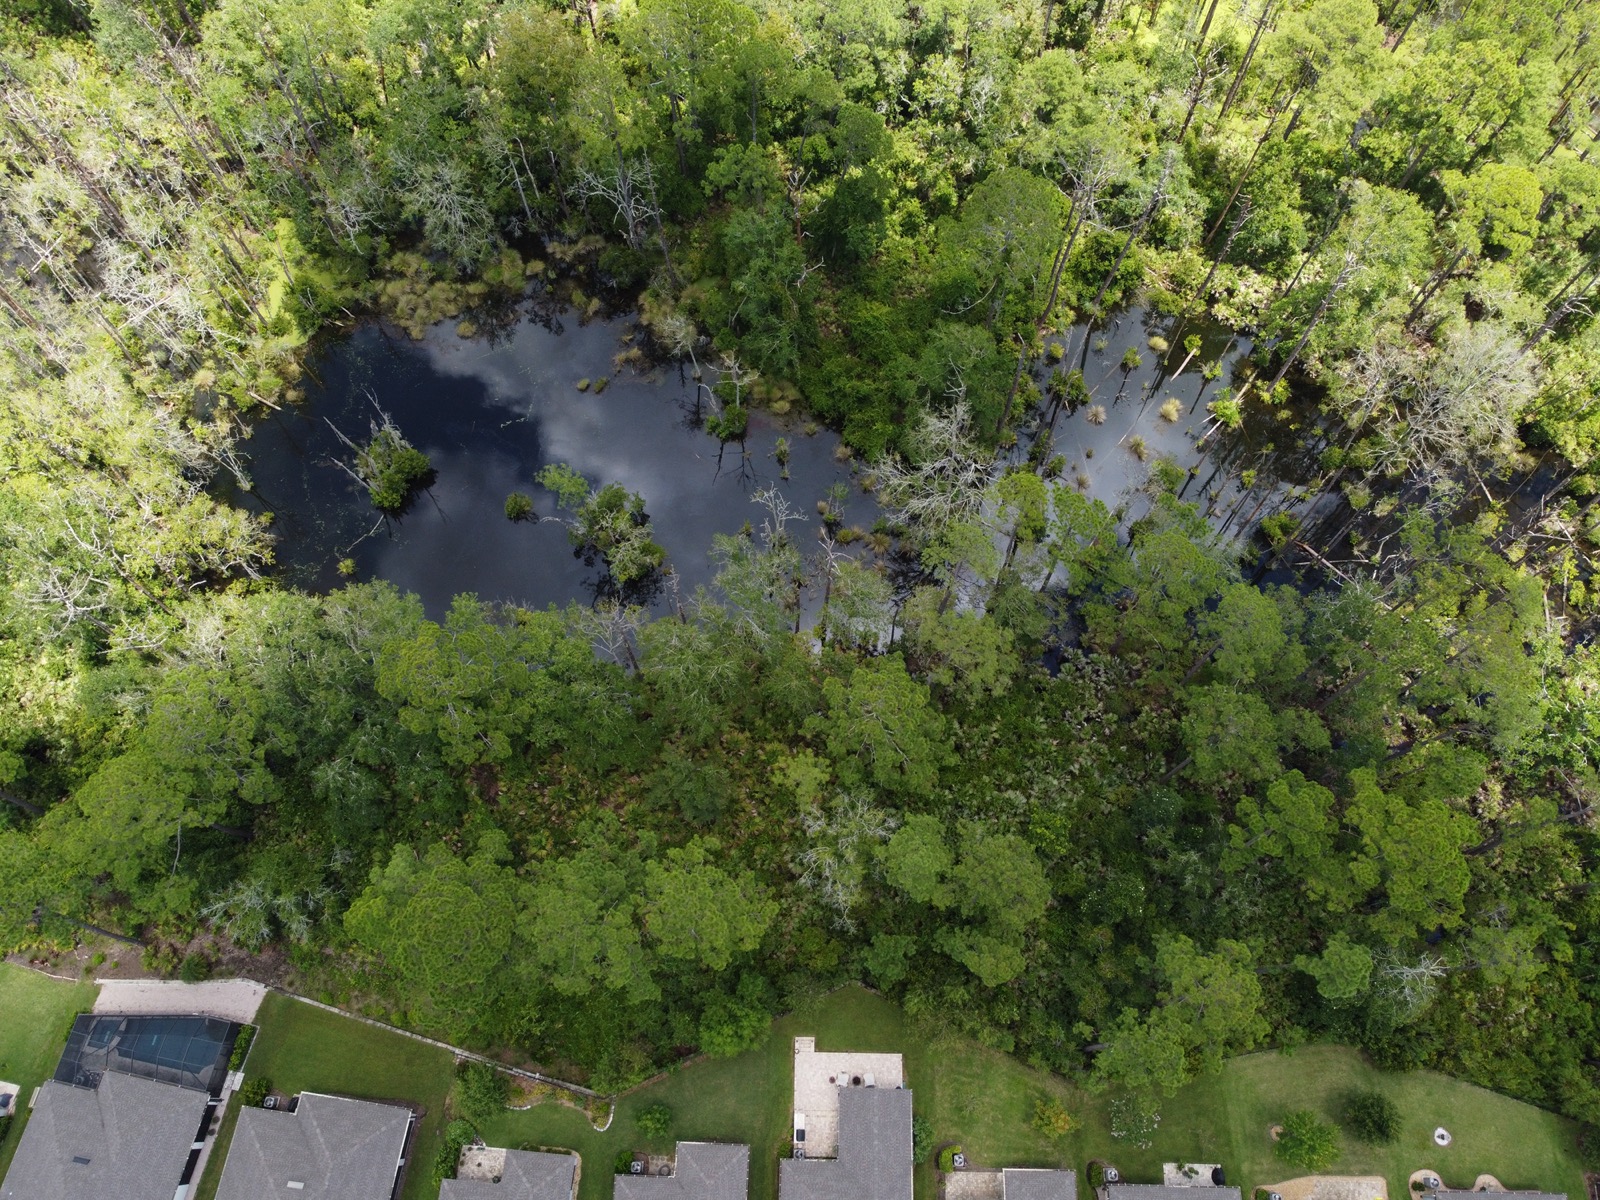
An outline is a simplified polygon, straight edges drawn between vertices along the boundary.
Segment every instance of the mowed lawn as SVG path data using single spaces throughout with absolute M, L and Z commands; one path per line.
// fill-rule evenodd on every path
M 909 1030 L 898 1007 L 863 989 L 846 987 L 800 1012 L 776 1021 L 760 1047 L 730 1059 L 703 1059 L 619 1098 L 615 1118 L 606 1133 L 597 1133 L 579 1111 L 549 1102 L 523 1112 L 510 1112 L 480 1130 L 489 1144 L 561 1147 L 579 1150 L 584 1159 L 580 1200 L 607 1200 L 612 1194 L 612 1177 L 619 1152 L 637 1149 L 670 1150 L 673 1139 L 743 1142 L 752 1146 L 750 1196 L 763 1200 L 777 1197 L 777 1152 L 788 1142 L 792 1095 L 793 1037 L 815 1035 L 819 1049 L 897 1052 L 904 1054 L 917 1111 L 928 1117 L 941 1141 L 958 1138 L 977 1162 L 1011 1165 L 1070 1165 L 1069 1147 L 1050 1142 L 1030 1128 L 1034 1102 L 1048 1092 L 1071 1100 L 1073 1093 L 1064 1083 L 1028 1069 L 1004 1056 L 963 1041 L 932 1045 Z M 638 1132 L 634 1119 L 641 1108 L 665 1103 L 673 1111 L 673 1129 L 668 1139 L 653 1143 Z M 930 1167 L 920 1167 L 916 1196 L 932 1200 L 936 1178 Z
M 0 1080 L 19 1085 L 19 1111 L 0 1144 L 0 1178 L 9 1167 L 27 1118 L 27 1103 L 34 1089 L 53 1074 L 75 1015 L 92 1007 L 99 989 L 93 985 L 60 982 L 21 967 L 0 962 Z
M 1371 1147 L 1344 1136 L 1341 1155 L 1329 1173 L 1383 1175 L 1388 1181 L 1391 1200 L 1407 1196 L 1408 1176 L 1423 1167 L 1436 1171 L 1448 1187 L 1470 1188 L 1479 1173 L 1493 1174 L 1508 1188 L 1563 1192 L 1574 1200 L 1584 1197 L 1574 1124 L 1537 1108 L 1433 1072 L 1387 1073 L 1374 1068 L 1355 1049 L 1327 1045 L 1304 1047 L 1290 1054 L 1260 1053 L 1229 1061 L 1221 1075 L 1197 1081 L 1163 1106 L 1161 1128 L 1148 1152 L 1129 1152 L 1111 1141 L 1098 1110 L 1084 1140 L 1139 1178 L 1159 1178 L 1160 1162 L 1185 1159 L 1223 1162 L 1232 1176 L 1252 1186 L 1280 1181 L 1301 1174 L 1273 1157 L 1269 1128 L 1295 1109 L 1308 1109 L 1337 1124 L 1346 1094 L 1357 1088 L 1380 1090 L 1393 1098 L 1402 1116 L 1401 1136 L 1389 1147 Z M 1442 1149 L 1433 1143 L 1433 1130 L 1442 1126 L 1452 1134 L 1452 1145 Z
M 1374 1069 L 1353 1049 L 1329 1046 L 1305 1047 L 1293 1054 L 1256 1054 L 1231 1061 L 1221 1075 L 1197 1082 L 1163 1105 L 1161 1126 L 1150 1149 L 1137 1151 L 1111 1138 L 1106 1102 L 972 1041 L 910 1029 L 896 1006 L 862 989 L 847 988 L 775 1023 L 761 1046 L 731 1059 L 701 1060 L 620 1098 L 615 1119 L 606 1133 L 597 1133 L 580 1111 L 554 1103 L 504 1115 L 480 1130 L 489 1144 L 576 1149 L 583 1155 L 581 1200 L 609 1200 L 617 1154 L 634 1149 L 668 1150 L 674 1138 L 750 1143 L 753 1200 L 775 1200 L 778 1150 L 787 1143 L 792 1083 L 792 1038 L 814 1034 L 820 1050 L 897 1051 L 904 1054 L 917 1112 L 932 1123 L 936 1144 L 958 1140 L 977 1166 L 1070 1166 L 1080 1171 L 1080 1195 L 1091 1195 L 1081 1174 L 1090 1157 L 1114 1161 L 1135 1181 L 1159 1181 L 1162 1161 L 1220 1161 L 1245 1189 L 1297 1175 L 1272 1156 L 1269 1126 L 1299 1107 L 1335 1118 L 1344 1095 L 1356 1086 L 1380 1088 L 1394 1098 L 1405 1118 L 1402 1134 L 1395 1146 L 1375 1149 L 1347 1140 L 1332 1173 L 1380 1174 L 1388 1178 L 1391 1200 L 1404 1200 L 1411 1171 L 1429 1166 L 1455 1187 L 1470 1187 L 1479 1172 L 1494 1173 L 1507 1187 L 1565 1191 L 1572 1200 L 1584 1197 L 1572 1123 L 1524 1104 L 1431 1072 L 1390 1075 Z M 1031 1127 L 1035 1104 L 1047 1095 L 1061 1098 L 1083 1127 L 1065 1140 L 1049 1140 Z M 671 1138 L 654 1144 L 640 1134 L 633 1120 L 641 1108 L 665 1103 L 675 1116 Z M 937 1178 L 925 1163 L 916 1174 L 917 1200 L 934 1200 Z M 1434 1146 L 1431 1132 L 1441 1124 L 1453 1133 L 1453 1145 L 1444 1151 Z
M 268 993 L 257 1016 L 259 1030 L 246 1063 L 246 1078 L 266 1076 L 280 1092 L 318 1091 L 380 1101 L 403 1101 L 423 1106 L 427 1112 L 411 1151 L 403 1200 L 437 1200 L 438 1190 L 432 1186 L 432 1162 L 442 1139 L 446 1099 L 453 1079 L 454 1061 L 449 1052 L 276 993 Z M 196 1198 L 214 1196 L 234 1121 L 229 1112 Z

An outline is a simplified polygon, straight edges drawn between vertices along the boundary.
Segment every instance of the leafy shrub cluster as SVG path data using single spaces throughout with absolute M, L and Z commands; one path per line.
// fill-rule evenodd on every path
M 1274 1149 L 1277 1157 L 1292 1165 L 1313 1173 L 1319 1172 L 1329 1167 L 1338 1156 L 1339 1146 L 1337 1130 L 1308 1110 L 1300 1110 L 1289 1114 L 1284 1120 L 1280 1135 Z
M 510 1097 L 510 1081 L 507 1076 L 487 1063 L 469 1060 L 458 1064 L 455 1097 L 455 1108 L 468 1119 L 477 1123 L 487 1122 L 504 1109 Z
M 1344 1125 L 1357 1140 L 1379 1146 L 1392 1144 L 1399 1134 L 1400 1116 L 1398 1106 L 1386 1095 L 1373 1089 L 1354 1093 L 1346 1100 Z
M 229 1059 L 229 1071 L 239 1070 L 243 1066 L 258 1031 L 257 1026 L 247 1024 L 242 1026 L 235 1040 Z

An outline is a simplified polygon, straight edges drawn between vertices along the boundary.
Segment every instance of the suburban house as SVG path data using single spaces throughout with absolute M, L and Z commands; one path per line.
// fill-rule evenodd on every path
M 109 1070 L 90 1087 L 50 1080 L 40 1088 L 8 1174 L 0 1188 L 2 1200 L 173 1200 L 185 1178 L 189 1161 L 209 1122 L 211 1099 L 208 1093 Z
M 0 1200 L 171 1200 L 193 1179 L 216 1111 L 238 1026 L 228 1021 L 192 1016 L 83 1015 L 75 1020 L 53 1076 L 35 1092 L 13 1163 L 0 1189 Z
M 614 1200 L 747 1200 L 750 1149 L 747 1145 L 704 1142 L 679 1142 L 669 1174 L 616 1175 L 614 1182 Z
M 241 1108 L 216 1200 L 262 1200 L 266 1197 L 292 1197 L 298 1200 L 391 1200 L 413 1118 L 411 1110 L 392 1105 L 308 1092 L 300 1095 L 294 1109 Z
M 1108 1182 L 1104 1189 L 1106 1200 L 1196 1200 L 1196 1193 L 1203 1190 L 1206 1200 L 1241 1200 L 1240 1190 L 1235 1187 L 1212 1184 L 1208 1177 L 1204 1183 L 1184 1184 L 1165 1183 L 1161 1184 L 1137 1184 L 1121 1182 Z
M 793 1157 L 780 1162 L 780 1200 L 912 1200 L 912 1093 L 904 1088 L 903 1062 L 899 1054 L 837 1053 L 818 1052 L 812 1037 L 795 1038 L 794 1066 Z
M 474 1146 L 463 1150 L 457 1178 L 443 1181 L 439 1200 L 572 1200 L 576 1190 L 578 1157 L 573 1154 L 546 1153 Z
M 1531 1191 L 1504 1191 L 1496 1190 L 1493 1194 L 1493 1200 L 1567 1200 L 1566 1194 L 1554 1194 Z M 1447 1189 L 1441 1188 L 1426 1194 L 1436 1197 L 1440 1200 L 1484 1200 L 1485 1192 L 1467 1189 Z

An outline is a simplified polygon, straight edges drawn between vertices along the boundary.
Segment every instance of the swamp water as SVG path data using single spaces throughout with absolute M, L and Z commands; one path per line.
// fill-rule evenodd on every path
M 767 513 L 752 497 L 775 486 L 804 520 L 794 531 L 804 553 L 814 546 L 821 502 L 836 485 L 845 487 L 844 524 L 869 530 L 882 509 L 859 484 L 870 470 L 839 456 L 839 438 L 826 429 L 807 435 L 804 417 L 751 408 L 746 442 L 723 445 L 703 428 L 705 409 L 685 363 L 636 368 L 614 360 L 640 340 L 637 328 L 624 319 L 588 321 L 529 313 L 496 338 L 461 338 L 447 321 L 417 341 L 380 322 L 364 323 L 315 362 L 304 402 L 263 419 L 242 446 L 253 487 L 228 492 L 234 503 L 271 515 L 279 577 L 302 588 L 323 593 L 343 583 L 342 560 L 356 579 L 382 578 L 420 596 L 430 616 L 441 616 L 457 593 L 534 607 L 592 602 L 608 586 L 603 566 L 575 556 L 551 494 L 534 482 L 544 465 L 566 463 L 598 487 L 613 481 L 642 496 L 682 596 L 712 580 L 711 535 L 760 526 Z M 1079 326 L 1061 339 L 1067 368 L 1081 363 L 1092 400 L 1075 412 L 1059 411 L 1052 436 L 1064 481 L 1122 511 L 1125 526 L 1149 507 L 1141 489 L 1160 457 L 1191 473 L 1183 494 L 1236 534 L 1265 497 L 1263 516 L 1301 469 L 1273 446 L 1274 425 L 1288 421 L 1253 404 L 1240 433 L 1217 432 L 1202 449 L 1194 443 L 1209 421 L 1205 405 L 1228 385 L 1251 343 L 1215 326 L 1193 326 L 1129 309 L 1090 331 Z M 363 443 L 380 408 L 433 464 L 437 479 L 400 517 L 383 518 L 365 492 L 338 464 L 350 456 L 334 430 Z M 505 498 L 516 490 L 533 498 L 537 520 L 513 522 L 504 515 Z M 1048 401 L 1027 422 L 1010 460 L 1021 460 L 1050 412 Z M 1188 333 L 1201 335 L 1202 347 L 1178 376 Z M 778 438 L 789 443 L 788 479 L 776 458 Z M 1041 389 L 1057 366 L 1043 360 L 1034 371 Z M 1165 420 L 1159 410 L 1170 397 L 1180 405 L 1178 420 Z M 584 378 L 609 380 L 601 392 L 577 390 Z M 1140 353 L 1140 366 L 1124 372 L 1122 358 L 1130 348 Z M 1201 368 L 1214 360 L 1222 368 L 1214 380 L 1205 380 Z M 1240 484 L 1240 472 L 1259 471 L 1253 490 Z M 1171 343 L 1165 354 L 1149 348 L 1152 335 Z

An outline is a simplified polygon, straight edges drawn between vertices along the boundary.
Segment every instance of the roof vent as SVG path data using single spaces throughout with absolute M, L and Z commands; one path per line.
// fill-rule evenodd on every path
M 298 1181 L 292 1180 L 287 1182 L 287 1187 L 292 1190 L 304 1190 L 306 1185 L 303 1181 Z
M 91 1160 L 87 1157 L 79 1156 L 73 1156 L 71 1161 L 75 1164 L 82 1165 L 89 1165 Z

